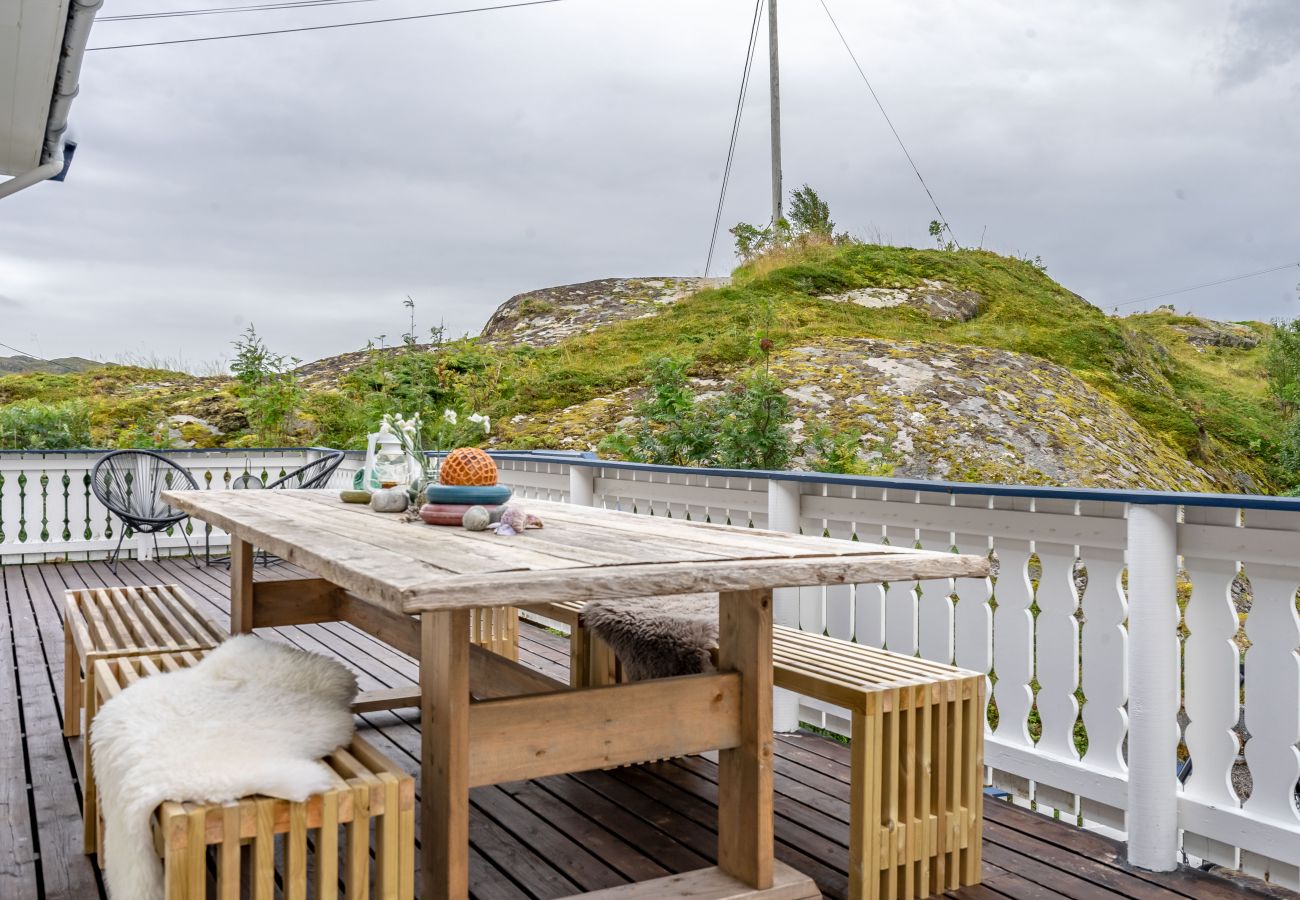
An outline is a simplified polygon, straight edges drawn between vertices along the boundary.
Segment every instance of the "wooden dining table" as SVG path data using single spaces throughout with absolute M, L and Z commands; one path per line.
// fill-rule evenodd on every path
M 164 501 L 231 534 L 231 631 L 325 622 L 347 622 L 420 661 L 420 685 L 359 695 L 358 711 L 419 705 L 421 728 L 421 895 L 428 900 L 469 897 L 469 788 L 718 750 L 717 866 L 585 896 L 809 899 L 821 896 L 812 880 L 773 858 L 772 589 L 783 587 L 891 582 L 988 575 L 987 558 L 796 535 L 539 501 L 522 502 L 545 526 L 512 536 L 429 525 L 340 500 L 333 491 L 167 491 Z M 472 612 L 554 601 L 636 598 L 719 591 L 719 642 L 716 672 L 586 689 L 573 689 L 470 642 Z M 254 548 L 271 552 L 317 578 L 254 581 Z

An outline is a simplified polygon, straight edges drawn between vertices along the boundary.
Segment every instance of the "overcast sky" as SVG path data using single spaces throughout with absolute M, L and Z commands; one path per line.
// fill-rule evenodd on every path
M 39 185 L 0 202 L 0 340 L 45 356 L 177 358 L 200 370 L 229 355 L 229 342 L 252 320 L 275 350 L 307 359 L 355 349 L 380 333 L 395 341 L 405 328 L 404 296 L 415 297 L 420 330 L 444 319 L 451 333 L 477 332 L 499 302 L 533 288 L 611 276 L 702 273 L 754 0 L 566 0 L 532 8 L 298 34 L 89 53 L 72 119 L 80 144 L 67 183 Z M 1099 305 L 1300 260 L 1300 8 L 1298 0 L 982 0 L 827 0 L 962 243 L 1041 257 L 1055 278 Z M 780 14 L 786 183 L 816 186 L 843 229 L 922 246 L 933 211 L 816 0 L 783 0 Z M 384 17 L 478 5 L 474 0 L 378 0 L 325 8 L 95 24 L 91 46 Z M 765 48 L 746 110 L 723 226 L 769 217 Z M 1230 319 L 1296 316 L 1300 267 L 1169 299 L 1181 309 Z M 162 0 L 107 0 L 102 16 L 176 8 Z M 180 9 L 236 4 L 236 0 L 191 0 Z M 729 253 L 714 262 L 714 275 L 733 266 Z

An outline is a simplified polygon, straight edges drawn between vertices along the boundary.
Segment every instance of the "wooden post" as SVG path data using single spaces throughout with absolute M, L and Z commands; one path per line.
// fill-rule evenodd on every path
M 772 607 L 770 590 L 722 592 L 719 598 L 719 671 L 741 673 L 741 742 L 736 748 L 720 751 L 718 769 L 718 863 L 720 870 L 759 890 L 772 886 L 774 841 L 773 824 L 772 643 Z
M 249 633 L 253 632 L 253 586 L 254 548 L 250 543 L 232 535 L 230 549 L 231 634 Z
M 428 900 L 468 900 L 469 744 L 469 610 L 426 612 L 421 615 L 421 701 L 422 749 L 420 770 L 422 802 L 422 896 Z

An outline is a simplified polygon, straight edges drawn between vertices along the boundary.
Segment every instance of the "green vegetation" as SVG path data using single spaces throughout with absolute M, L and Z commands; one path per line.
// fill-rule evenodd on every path
M 35 400 L 27 400 L 0 406 L 0 449 L 17 449 L 50 450 L 82 448 L 90 444 L 90 425 L 89 408 L 83 400 L 71 399 L 45 403 Z
M 801 449 L 817 468 L 888 473 L 895 459 L 886 434 L 854 434 L 851 422 L 821 432 L 812 422 L 795 447 L 758 437 L 785 435 L 784 397 L 762 366 L 769 355 L 836 338 L 873 338 L 991 348 L 1027 354 L 1057 363 L 1124 409 L 1160 442 L 1210 472 L 1217 484 L 1274 491 L 1300 483 L 1300 432 L 1289 438 L 1265 373 L 1298 380 L 1267 360 L 1284 337 L 1294 362 L 1297 328 L 1258 347 L 1193 344 L 1185 330 L 1203 321 L 1160 312 L 1114 319 L 1051 280 L 1037 263 L 976 250 L 898 248 L 828 238 L 830 215 L 811 190 L 798 214 L 803 238 L 777 242 L 736 270 L 730 285 L 701 291 L 644 318 L 614 322 L 544 348 L 482 344 L 472 337 L 368 350 L 359 364 L 326 378 L 293 378 L 292 367 L 245 334 L 235 379 L 210 379 L 115 365 L 80 374 L 31 374 L 0 377 L 0 405 L 33 400 L 45 405 L 83 398 L 89 410 L 91 443 L 103 446 L 158 440 L 158 425 L 167 415 L 190 414 L 221 424 L 215 443 L 283 442 L 357 448 L 384 414 L 474 409 L 491 416 L 497 446 L 550 445 L 554 435 L 511 422 L 519 416 L 565 428 L 562 409 L 632 390 L 626 402 L 646 422 L 626 425 L 626 443 L 605 448 L 639 458 L 730 464 L 779 464 Z M 871 309 L 833 296 L 864 288 L 912 288 L 934 281 L 981 295 L 980 313 L 968 321 L 937 319 L 910 305 Z M 709 379 L 729 386 L 715 399 L 686 407 L 686 394 L 708 388 Z M 706 448 L 694 445 L 705 420 L 713 439 Z M 1245 327 L 1257 339 L 1274 333 L 1266 324 Z M 663 359 L 676 360 L 674 372 L 659 371 Z
M 713 466 L 728 468 L 781 469 L 789 466 L 796 446 L 787 428 L 792 423 L 788 398 L 782 393 L 780 384 L 765 370 L 758 370 L 726 386 L 718 396 L 700 402 L 687 382 L 688 361 L 665 357 L 651 361 L 647 399 L 634 408 L 638 420 L 631 430 L 616 429 L 601 445 L 601 449 L 616 456 L 654 464 Z
M 251 323 L 246 330 L 234 343 L 236 354 L 230 368 L 236 379 L 235 394 L 240 397 L 251 427 L 246 443 L 255 446 L 277 446 L 288 442 L 291 419 L 303 402 L 304 392 L 298 382 L 295 370 L 301 360 L 271 352 Z

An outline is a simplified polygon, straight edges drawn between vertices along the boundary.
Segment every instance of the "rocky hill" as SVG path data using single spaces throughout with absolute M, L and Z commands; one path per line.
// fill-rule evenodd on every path
M 666 355 L 689 361 L 690 385 L 705 399 L 764 362 L 790 399 L 795 438 L 819 427 L 862 434 L 859 456 L 896 475 L 973 481 L 1272 492 L 1296 480 L 1274 464 L 1280 419 L 1266 395 L 1261 366 L 1269 325 L 1222 323 L 1177 314 L 1170 309 L 1119 318 L 1108 316 L 1028 263 L 980 251 L 931 251 L 851 244 L 772 256 L 736 270 L 731 279 L 649 278 L 607 279 L 534 291 L 508 299 L 491 317 L 480 336 L 431 346 L 361 351 L 305 365 L 297 371 L 298 399 L 282 440 L 355 447 L 385 408 L 458 406 L 492 414 L 494 447 L 596 448 L 613 430 L 630 425 L 652 360 Z M 259 443 L 254 412 L 229 382 L 117 368 L 90 375 L 0 376 L 0 402 L 96 395 L 91 431 L 98 444 L 149 440 L 207 445 Z M 78 379 L 99 378 L 92 394 Z
M 17 355 L 18 356 L 0 357 L 0 375 L 8 374 L 75 372 L 81 372 L 102 366 L 103 363 L 79 357 L 63 357 L 49 360 L 39 359 L 27 356 Z

